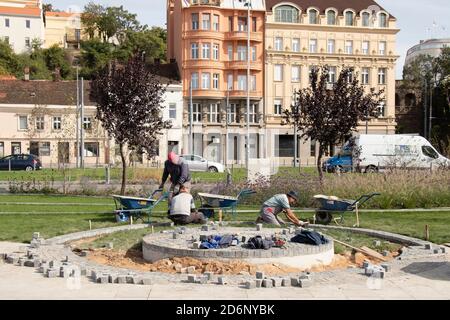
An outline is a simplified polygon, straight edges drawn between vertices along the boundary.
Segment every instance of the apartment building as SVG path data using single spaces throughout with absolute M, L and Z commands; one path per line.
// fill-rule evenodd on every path
M 380 107 L 383 116 L 368 122 L 369 133 L 378 133 L 391 134 L 395 133 L 395 65 L 398 58 L 396 51 L 396 35 L 398 31 L 395 17 L 371 0 L 292 0 L 288 1 L 266 0 L 267 17 L 265 27 L 265 49 L 266 53 L 265 70 L 265 121 L 268 133 L 267 150 L 267 157 L 274 157 L 282 161 L 291 161 L 294 156 L 294 129 L 280 125 L 283 110 L 291 105 L 294 90 L 309 87 L 309 71 L 316 66 L 330 66 L 329 82 L 334 83 L 343 67 L 354 67 L 354 74 L 367 89 L 374 87 L 385 91 L 385 101 Z M 299 140 L 297 157 L 304 164 L 314 164 L 319 145 L 314 141 Z M 365 123 L 361 123 L 358 132 L 365 133 L 366 128 Z M 330 155 L 333 155 L 334 148 L 330 148 Z
M 42 13 L 42 4 L 41 0 L 0 0 L 0 39 L 7 41 L 12 47 L 16 53 L 21 53 L 30 49 L 33 39 L 43 40 L 45 36 Z
M 168 0 L 167 5 L 168 51 L 168 59 L 176 59 L 183 84 L 184 110 L 184 153 L 192 152 L 218 162 L 245 164 L 247 109 L 247 54 L 250 54 L 250 78 L 248 82 L 250 87 L 250 157 L 257 158 L 263 155 L 265 141 L 263 92 L 264 84 L 264 30 L 265 8 L 263 0 L 253 0 L 249 21 L 247 15 L 247 8 L 240 0 L 181 0 Z M 192 117 L 192 127 L 193 150 L 189 150 L 191 115 Z M 247 32 L 250 28 L 250 52 L 247 52 Z M 192 116 L 190 111 L 192 98 Z
M 52 11 L 45 13 L 45 36 L 44 47 L 48 48 L 56 44 L 61 47 L 68 49 L 73 49 L 77 50 L 80 49 L 80 44 L 84 37 L 82 33 L 81 17 L 81 13 L 73 12 L 60 12 Z

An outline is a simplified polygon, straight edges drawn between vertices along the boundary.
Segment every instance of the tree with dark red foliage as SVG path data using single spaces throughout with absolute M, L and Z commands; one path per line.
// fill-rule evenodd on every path
M 97 117 L 101 122 L 103 127 L 119 146 L 122 163 L 122 181 L 121 194 L 125 194 L 127 162 L 124 147 L 127 145 L 128 149 L 140 152 L 145 151 L 149 159 L 157 155 L 157 150 L 163 129 L 171 128 L 171 121 L 163 121 L 162 114 L 163 107 L 162 105 L 165 88 L 146 66 L 140 53 L 135 53 L 126 64 L 120 66 L 113 63 L 110 68 L 104 68 L 92 82 L 91 89 L 92 98 L 97 104 Z
M 343 141 L 350 136 L 352 132 L 356 130 L 359 122 L 371 117 L 376 117 L 380 114 L 379 107 L 383 100 L 382 96 L 383 90 L 376 92 L 373 87 L 367 93 L 359 81 L 351 68 L 343 68 L 336 83 L 329 84 L 329 67 L 314 68 L 311 73 L 311 86 L 294 92 L 294 102 L 290 108 L 284 111 L 283 123 L 293 125 L 301 132 L 301 137 L 317 141 L 319 145 L 319 150 L 317 162 L 317 167 L 321 181 L 323 177 L 321 162 L 324 154 L 329 145 L 335 145 Z

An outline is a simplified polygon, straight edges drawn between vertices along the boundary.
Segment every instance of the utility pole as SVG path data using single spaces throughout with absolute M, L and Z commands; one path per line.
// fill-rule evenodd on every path
M 79 119 L 79 110 L 80 102 L 79 83 L 79 70 L 77 65 L 76 70 L 76 119 L 76 146 L 77 144 L 76 153 L 76 168 L 79 168 L 79 159 L 80 151 L 79 153 L 80 147 L 79 149 L 80 144 L 79 139 L 79 133 L 80 128 Z
M 428 131 L 429 129 L 428 139 L 431 140 L 432 130 L 432 118 L 433 100 L 433 94 L 434 84 L 431 80 L 430 82 L 430 107 L 429 118 L 429 122 Z
M 193 137 L 193 106 L 192 87 L 192 80 L 190 83 L 189 89 L 190 93 L 190 97 L 189 116 L 189 146 L 190 150 L 189 151 L 192 156 L 194 154 Z
M 85 151 L 84 144 L 84 79 L 85 78 L 81 77 L 81 128 L 80 141 L 81 161 L 80 165 L 84 170 L 84 149 Z
M 226 130 L 225 149 L 225 166 L 227 169 L 228 165 L 228 133 L 229 117 L 230 112 L 229 105 L 229 93 L 230 87 L 229 89 L 229 84 L 227 84 L 227 89 L 226 108 Z
M 427 98 L 428 96 L 427 91 L 428 83 L 426 79 L 424 81 L 424 91 L 425 89 L 423 105 L 424 113 L 424 138 L 427 138 L 427 102 Z
M 251 28 L 250 14 L 251 0 L 246 1 L 247 9 L 247 127 L 246 150 L 246 157 L 247 177 L 247 181 L 249 178 L 249 170 L 250 148 L 250 26 Z

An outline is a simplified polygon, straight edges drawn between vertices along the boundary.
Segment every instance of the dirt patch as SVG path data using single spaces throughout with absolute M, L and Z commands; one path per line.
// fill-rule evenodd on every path
M 257 271 L 262 271 L 268 275 L 281 275 L 305 271 L 305 269 L 295 268 L 277 263 L 257 265 L 238 260 L 223 261 L 215 260 L 201 260 L 189 257 L 182 258 L 176 257 L 168 259 L 164 259 L 154 263 L 150 263 L 144 260 L 141 251 L 133 250 L 124 251 L 104 249 L 98 249 L 89 251 L 88 259 L 100 264 L 146 272 L 161 272 L 174 274 L 184 272 L 187 267 L 194 266 L 196 275 L 206 272 L 213 272 L 216 274 L 233 275 L 246 274 L 255 275 Z M 345 269 L 351 267 L 361 267 L 364 260 L 368 260 L 374 263 L 380 263 L 378 261 L 359 253 L 352 255 L 349 251 L 344 254 L 336 254 L 331 264 L 327 266 L 320 265 L 312 267 L 307 271 L 319 272 L 340 269 Z

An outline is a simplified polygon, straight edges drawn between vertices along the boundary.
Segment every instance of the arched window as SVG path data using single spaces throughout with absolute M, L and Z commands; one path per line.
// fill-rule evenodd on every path
M 369 27 L 370 23 L 370 14 L 367 12 L 363 12 L 362 15 L 362 26 L 367 27 Z
M 345 25 L 348 26 L 353 26 L 354 16 L 353 12 L 351 11 L 347 11 L 345 14 Z
M 336 23 L 336 12 L 332 10 L 329 10 L 327 13 L 327 24 L 330 25 L 335 25 Z
M 275 9 L 275 22 L 292 23 L 298 23 L 299 21 L 299 10 L 294 7 L 287 5 L 283 5 L 278 7 Z
M 379 27 L 382 28 L 386 28 L 387 26 L 387 15 L 384 13 L 380 13 L 379 18 Z
M 309 23 L 312 24 L 318 24 L 318 14 L 317 10 L 313 9 L 312 8 L 309 12 Z

